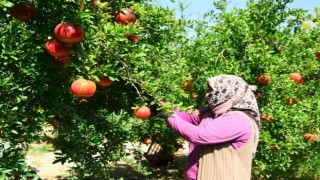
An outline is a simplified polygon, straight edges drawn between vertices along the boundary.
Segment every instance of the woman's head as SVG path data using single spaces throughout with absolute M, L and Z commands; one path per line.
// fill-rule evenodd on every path
M 207 79 L 208 89 L 206 95 L 206 99 L 210 108 L 211 108 L 214 115 L 217 116 L 221 115 L 232 109 L 234 109 L 242 111 L 246 111 L 252 117 L 253 117 L 258 126 L 260 126 L 260 117 L 257 103 L 254 95 L 252 91 L 257 87 L 248 85 L 242 78 L 234 75 L 221 75 L 213 77 Z

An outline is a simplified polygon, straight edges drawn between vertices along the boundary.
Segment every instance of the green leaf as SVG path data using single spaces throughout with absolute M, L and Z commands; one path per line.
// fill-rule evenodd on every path
M 19 109 L 17 105 L 16 107 L 12 108 L 12 111 L 17 111 Z
M 10 76 L 2 80 L 2 83 L 0 85 L 7 85 L 12 79 L 13 74 L 10 75 Z
M 11 2 L 1 1 L 0 4 L 6 7 L 10 8 L 14 6 L 14 3 Z

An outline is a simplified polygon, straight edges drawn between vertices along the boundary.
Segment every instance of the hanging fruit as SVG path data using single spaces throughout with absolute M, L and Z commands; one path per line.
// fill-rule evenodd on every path
M 99 81 L 97 82 L 96 83 L 101 86 L 104 87 L 110 86 L 110 85 L 114 82 L 110 80 L 109 77 L 99 77 Z
M 130 24 L 134 24 L 136 20 L 135 14 L 131 9 L 127 8 L 121 8 L 119 13 L 116 13 L 115 16 L 116 22 L 125 26 L 126 25 Z
M 55 37 L 60 41 L 64 43 L 68 46 L 72 46 L 72 44 L 76 43 L 81 42 L 84 36 L 84 31 L 82 27 L 78 25 L 73 25 L 66 23 L 61 23 L 57 25 L 54 30 Z
M 81 101 L 86 101 L 86 98 L 90 97 L 94 95 L 96 91 L 96 84 L 92 81 L 84 79 L 79 79 L 75 81 L 74 81 L 71 86 L 71 91 L 75 96 L 79 97 Z
M 16 19 L 23 21 L 28 21 L 32 19 L 32 18 L 35 14 L 36 13 L 36 9 L 34 5 L 30 3 L 23 2 L 23 3 L 15 5 L 10 11 L 12 16 Z
M 150 107 L 149 109 L 148 107 L 143 105 L 143 106 L 140 107 L 134 110 L 134 114 L 136 118 L 140 118 L 140 119 L 144 120 L 150 117 L 151 115 Z
M 46 50 L 51 56 L 59 58 L 61 57 L 65 57 L 71 55 L 71 50 L 69 49 L 62 43 L 56 39 L 50 39 L 52 40 L 48 40 L 45 46 Z

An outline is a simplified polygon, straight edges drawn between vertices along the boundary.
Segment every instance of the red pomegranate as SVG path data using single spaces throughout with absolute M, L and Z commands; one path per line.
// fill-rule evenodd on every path
M 71 91 L 75 96 L 79 97 L 81 101 L 84 101 L 87 100 L 85 99 L 94 95 L 96 91 L 96 84 L 92 81 L 84 79 L 79 79 L 75 81 L 71 84 Z
M 140 118 L 140 119 L 144 120 L 150 117 L 151 116 L 151 112 L 149 108 L 148 107 L 143 105 L 143 106 L 140 107 L 134 110 L 134 114 L 136 118 Z
M 140 41 L 140 37 L 139 36 L 129 35 L 128 34 L 127 38 L 129 41 L 134 42 L 136 43 Z
M 59 58 L 60 57 L 65 57 L 71 55 L 71 50 L 66 47 L 65 45 L 56 39 L 50 39 L 52 40 L 48 40 L 45 46 L 46 50 L 51 56 Z
M 297 101 L 295 99 L 291 98 L 289 98 L 286 102 L 287 105 L 292 105 L 297 104 Z
M 303 83 L 303 78 L 301 74 L 296 72 L 291 73 L 289 75 L 290 79 L 294 80 L 297 85 L 299 85 Z
M 13 7 L 10 11 L 13 17 L 16 19 L 23 21 L 27 21 L 33 18 L 31 17 L 36 13 L 36 9 L 34 5 L 30 3 L 24 2 L 19 4 L 18 4 Z
M 114 82 L 110 80 L 109 77 L 99 77 L 99 82 L 96 82 L 97 84 L 103 87 L 105 87 L 109 86 Z
M 55 37 L 60 41 L 69 45 L 71 45 L 75 43 L 81 42 L 84 36 L 84 31 L 82 27 L 78 25 L 73 25 L 66 23 L 61 23 L 57 25 L 54 30 Z
M 123 25 L 134 24 L 136 20 L 134 12 L 131 9 L 127 8 L 122 8 L 121 7 L 120 12 L 115 14 L 116 22 Z
M 256 81 L 262 86 L 266 85 L 266 84 L 271 82 L 271 78 L 270 75 L 259 75 L 256 77 Z

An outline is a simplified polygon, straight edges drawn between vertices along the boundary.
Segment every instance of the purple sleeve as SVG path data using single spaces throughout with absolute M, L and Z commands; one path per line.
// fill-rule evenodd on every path
M 172 128 L 175 132 L 183 138 L 192 143 L 200 145 L 209 144 L 214 144 L 226 142 L 233 141 L 237 144 L 231 144 L 236 148 L 247 142 L 250 136 L 251 132 L 250 124 L 246 117 L 241 114 L 234 114 L 224 115 L 214 119 L 210 117 L 203 119 L 201 124 L 198 125 L 198 126 L 185 121 L 179 114 L 174 113 L 171 117 L 168 118 L 168 126 Z
M 199 125 L 202 117 L 202 116 L 208 111 L 204 109 L 196 110 L 199 112 L 197 112 L 194 114 L 193 114 L 190 112 L 183 112 L 178 109 L 176 110 L 175 110 L 173 115 L 171 116 L 175 115 L 180 116 L 178 117 L 182 118 L 180 119 L 185 121 L 191 123 L 195 125 Z

